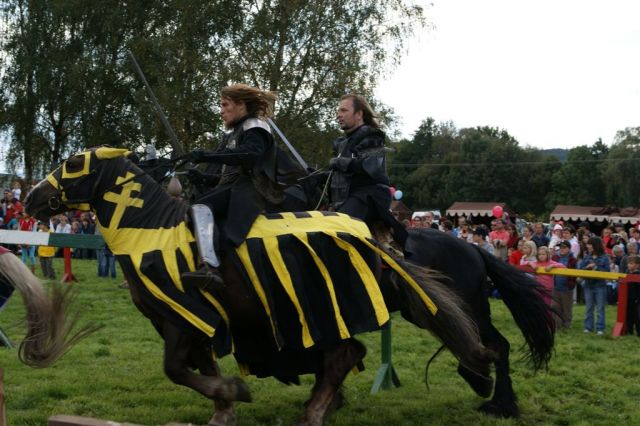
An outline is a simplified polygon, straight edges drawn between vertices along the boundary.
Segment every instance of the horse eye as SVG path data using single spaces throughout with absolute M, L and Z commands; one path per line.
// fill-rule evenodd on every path
M 77 172 L 83 169 L 84 165 L 85 157 L 84 155 L 76 155 L 67 160 L 65 164 L 65 170 L 68 174 L 69 173 Z

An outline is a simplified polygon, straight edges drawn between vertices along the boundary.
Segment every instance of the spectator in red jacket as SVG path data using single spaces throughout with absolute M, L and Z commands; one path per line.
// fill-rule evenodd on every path
M 26 213 L 18 212 L 17 215 L 19 227 L 17 228 L 21 231 L 33 232 L 37 230 L 36 219 L 32 217 Z M 30 267 L 32 272 L 35 273 L 35 254 L 36 246 L 26 245 L 21 245 L 21 254 L 23 263 L 28 264 L 27 260 L 31 261 L 30 262 Z
M 605 253 L 608 255 L 612 255 L 612 250 L 616 243 L 616 238 L 612 235 L 614 230 L 610 225 L 602 230 L 602 240 L 604 247 Z
M 521 239 L 520 235 L 518 233 L 517 228 L 515 224 L 512 223 L 507 225 L 507 230 L 509 233 L 509 239 L 507 243 L 508 247 L 513 249 L 516 250 Z
M 509 264 L 514 265 L 519 265 L 523 255 L 522 248 L 524 244 L 524 239 L 519 239 L 517 243 L 517 245 L 515 249 L 509 248 L 510 251 L 508 260 Z
M 22 213 L 24 209 L 21 203 L 15 198 L 11 198 L 10 200 L 6 202 L 4 218 L 4 223 L 7 224 L 14 218 L 18 219 L 17 218 L 18 213 Z

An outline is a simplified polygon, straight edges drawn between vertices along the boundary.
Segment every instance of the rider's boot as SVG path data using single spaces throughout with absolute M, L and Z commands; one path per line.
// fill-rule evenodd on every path
M 220 287 L 223 283 L 222 277 L 219 271 L 220 263 L 214 248 L 214 218 L 211 210 L 207 205 L 201 204 L 194 204 L 191 208 L 191 215 L 198 252 L 201 265 L 198 270 L 181 274 L 181 279 L 184 286 L 204 289 L 209 290 Z

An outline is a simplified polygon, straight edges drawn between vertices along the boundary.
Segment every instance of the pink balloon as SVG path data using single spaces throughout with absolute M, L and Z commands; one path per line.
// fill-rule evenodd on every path
M 390 189 L 390 195 L 393 197 L 396 191 L 396 188 L 392 186 L 388 189 Z
M 498 219 L 502 217 L 504 212 L 503 213 L 503 208 L 500 206 L 498 205 L 493 207 L 492 212 L 493 216 Z

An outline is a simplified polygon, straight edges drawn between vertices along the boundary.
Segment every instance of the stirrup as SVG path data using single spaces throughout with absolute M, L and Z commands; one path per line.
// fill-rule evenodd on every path
M 382 223 L 378 222 L 373 224 L 370 228 L 373 237 L 380 245 L 383 249 L 393 255 L 404 259 L 404 253 L 401 246 L 395 241 L 389 229 L 385 227 Z
M 404 252 L 400 249 L 398 244 L 393 240 L 391 241 L 381 241 L 380 243 L 383 248 L 388 252 L 391 254 L 404 260 Z
M 195 288 L 208 291 L 219 289 L 223 287 L 224 282 L 218 269 L 207 265 L 205 265 L 195 271 L 187 272 L 181 274 L 181 279 L 182 283 L 185 288 Z

